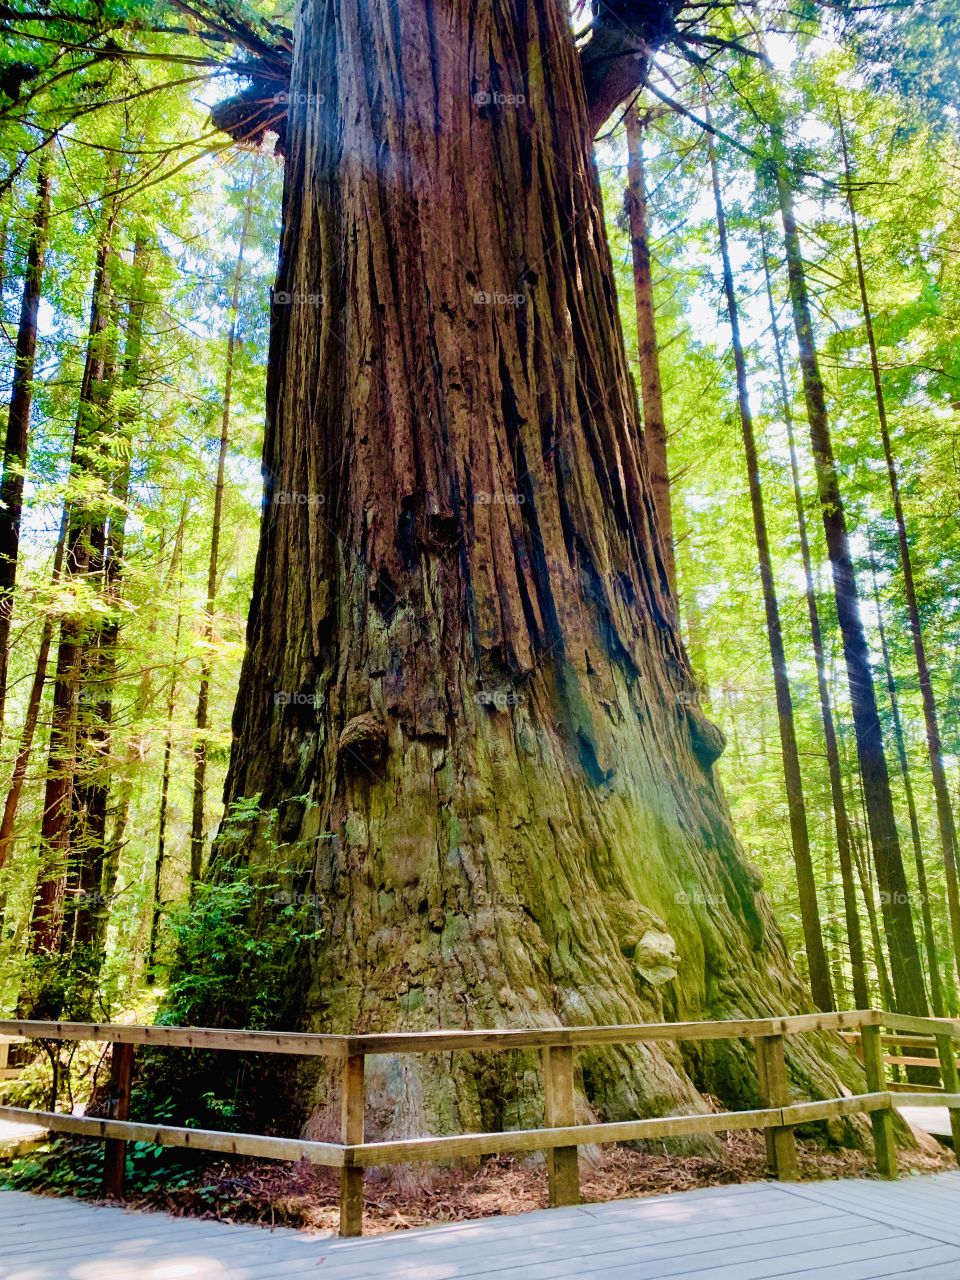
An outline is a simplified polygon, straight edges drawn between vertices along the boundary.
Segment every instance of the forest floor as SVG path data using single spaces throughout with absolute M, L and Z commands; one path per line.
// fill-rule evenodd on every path
M 214 1162 L 192 1170 L 189 1177 L 153 1178 L 146 1190 L 131 1186 L 125 1203 L 135 1208 L 162 1210 L 177 1215 L 305 1228 L 326 1233 L 338 1230 L 338 1171 L 312 1165 L 234 1159 Z M 472 1167 L 435 1170 L 415 1181 L 402 1173 L 380 1176 L 375 1171 L 366 1178 L 364 1197 L 364 1233 L 375 1234 L 484 1217 L 515 1214 L 547 1207 L 547 1181 L 544 1163 L 499 1156 Z M 581 1189 L 584 1202 L 598 1202 L 767 1179 L 764 1138 L 762 1132 L 734 1132 L 720 1137 L 718 1155 L 655 1154 L 627 1148 L 588 1148 L 581 1151 Z M 862 1150 L 825 1150 L 821 1143 L 797 1141 L 802 1179 L 830 1179 L 873 1175 L 872 1157 Z M 5 1186 L 34 1191 L 99 1196 L 99 1178 L 65 1179 L 55 1171 L 58 1165 L 33 1157 L 22 1181 L 15 1165 L 0 1174 Z M 952 1153 L 925 1136 L 917 1149 L 900 1151 L 901 1174 L 932 1173 L 957 1167 Z M 44 1165 L 51 1176 L 37 1175 Z

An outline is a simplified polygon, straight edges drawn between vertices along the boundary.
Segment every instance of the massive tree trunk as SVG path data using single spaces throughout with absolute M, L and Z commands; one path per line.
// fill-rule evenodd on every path
M 734 357 L 738 409 L 744 446 L 748 485 L 774 687 L 793 857 L 797 880 L 799 906 L 812 993 L 819 1008 L 834 1009 L 834 998 L 825 948 L 813 866 L 791 692 L 767 528 L 745 358 L 730 257 L 726 215 L 723 204 L 718 165 L 712 134 L 707 132 L 706 141 L 717 220 L 723 283 Z M 704 101 L 706 123 L 711 124 L 708 104 Z
M 923 1015 L 928 1010 L 907 882 L 897 828 L 870 656 L 860 609 L 860 601 L 829 425 L 825 389 L 818 362 L 801 244 L 790 185 L 781 159 L 777 158 L 775 176 L 783 226 L 790 292 L 823 524 L 832 571 L 839 627 L 842 637 L 860 770 L 891 964 L 892 979 L 899 1011 Z
M 51 187 L 49 147 L 40 154 L 36 198 L 24 277 L 3 456 L 2 479 L 0 483 L 0 730 L 3 724 L 14 590 L 17 570 L 21 519 L 28 447 L 38 329 L 38 317 L 49 220 Z
M 214 851 L 213 874 L 229 875 L 233 856 L 289 874 L 298 891 L 315 895 L 324 930 L 285 1017 L 307 1027 L 336 1029 L 623 1022 L 648 1018 L 757 1013 L 809 1004 L 750 868 L 743 862 L 713 770 L 723 738 L 704 718 L 679 637 L 658 542 L 590 149 L 586 110 L 566 6 L 554 0 L 437 8 L 419 0 L 392 9 L 364 0 L 304 0 L 297 23 L 287 132 L 283 229 L 269 368 L 265 513 L 225 799 L 262 798 L 252 831 L 227 824 Z M 534 1077 L 457 1058 L 371 1063 L 375 1128 L 394 1131 L 521 1118 Z M 681 1055 L 652 1047 L 584 1055 L 583 1091 L 608 1116 L 700 1103 Z M 719 1044 L 698 1061 L 701 1078 L 726 1095 L 755 1096 L 753 1069 L 744 1046 Z M 313 1096 L 315 1133 L 331 1121 L 323 1082 Z M 806 1044 L 802 1069 L 818 1071 Z

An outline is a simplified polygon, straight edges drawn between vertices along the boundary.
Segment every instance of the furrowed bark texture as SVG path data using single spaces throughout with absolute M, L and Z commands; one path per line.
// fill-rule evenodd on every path
M 298 891 L 315 894 L 323 929 L 290 1020 L 340 1030 L 611 1022 L 808 1006 L 752 870 L 742 861 L 713 771 L 723 737 L 702 715 L 667 593 L 591 156 L 583 95 L 565 7 L 555 0 L 381 6 L 368 0 L 306 0 L 298 17 L 287 138 L 284 218 L 268 387 L 265 514 L 225 798 L 263 797 L 257 831 L 222 831 L 212 872 L 227 876 L 233 856 L 286 871 Z M 512 1063 L 457 1057 L 438 1064 L 410 1058 L 369 1063 L 374 1129 L 400 1132 L 517 1118 L 537 1089 L 533 1062 L 510 1082 Z M 662 1104 L 700 1106 L 686 1060 L 672 1050 L 651 1047 L 585 1054 L 582 1090 L 603 1114 L 638 1114 Z M 696 1065 L 720 1093 L 756 1096 L 749 1056 L 735 1044 L 707 1052 Z M 313 1132 L 333 1124 L 331 1099 L 318 1081 Z M 798 1071 L 816 1076 L 814 1045 L 799 1046 Z

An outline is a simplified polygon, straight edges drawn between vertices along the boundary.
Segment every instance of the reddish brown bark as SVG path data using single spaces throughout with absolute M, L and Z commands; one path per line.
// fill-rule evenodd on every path
M 509 0 L 497 10 L 414 0 L 395 10 L 365 0 L 305 0 L 298 22 L 288 125 L 282 243 L 269 370 L 265 509 L 226 800 L 259 797 L 263 816 L 240 835 L 231 821 L 215 846 L 214 874 L 228 875 L 232 857 L 282 873 L 315 897 L 323 926 L 284 1016 L 302 1025 L 343 1029 L 612 1021 L 789 1007 L 806 1001 L 752 871 L 742 860 L 712 768 L 723 741 L 701 713 L 664 580 L 588 137 L 584 97 L 566 7 L 557 0 Z M 369 1097 L 384 1099 L 378 1129 L 499 1123 L 536 1112 L 540 1099 L 501 1066 L 373 1063 Z M 638 1114 L 667 1099 L 700 1106 L 684 1063 L 656 1048 L 585 1055 L 583 1091 L 606 1114 Z M 751 1067 L 717 1046 L 703 1072 L 723 1089 L 746 1092 Z M 323 1130 L 332 1098 L 322 1081 L 312 1095 L 314 1133 Z M 818 1074 L 815 1058 L 801 1045 L 798 1071 Z

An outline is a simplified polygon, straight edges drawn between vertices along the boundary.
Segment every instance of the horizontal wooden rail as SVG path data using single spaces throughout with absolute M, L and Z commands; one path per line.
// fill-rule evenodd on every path
M 340 1144 L 165 1125 L 83 1116 L 0 1105 L 0 1119 L 21 1123 L 34 1124 L 55 1132 L 105 1139 L 110 1138 L 195 1150 L 260 1158 L 295 1161 L 302 1160 L 331 1167 L 343 1167 L 343 1148 Z
M 312 1056 L 346 1057 L 350 1037 L 332 1034 L 253 1031 L 213 1028 L 194 1028 L 113 1023 L 99 1024 L 21 1020 L 0 1020 L 0 1035 L 13 1035 L 32 1040 L 78 1041 L 163 1047 Z
M 896 1104 L 946 1105 L 960 1123 L 960 1085 L 957 1081 L 953 1044 L 960 1036 L 960 1020 L 905 1017 L 873 1009 L 754 1019 L 567 1028 L 557 1027 L 339 1035 L 115 1024 L 87 1024 L 16 1020 L 0 1021 L 0 1034 L 35 1040 L 103 1042 L 112 1045 L 109 1116 L 101 1118 L 0 1106 L 0 1118 L 40 1124 L 49 1130 L 105 1140 L 107 1149 L 105 1186 L 115 1194 L 121 1191 L 126 1142 L 133 1141 L 239 1156 L 309 1162 L 341 1169 L 340 1230 L 346 1236 L 361 1233 L 363 1169 L 422 1161 L 541 1151 L 547 1152 L 551 1205 L 579 1202 L 578 1146 L 704 1135 L 755 1128 L 766 1133 L 771 1170 L 780 1178 L 797 1177 L 794 1129 L 799 1125 L 855 1114 L 871 1115 L 880 1171 L 889 1177 L 897 1174 L 891 1115 Z M 134 1045 L 200 1050 L 329 1057 L 343 1063 L 341 1142 L 323 1142 L 129 1121 L 129 1079 Z M 538 1129 L 364 1142 L 364 1062 L 371 1054 L 497 1052 L 533 1049 L 543 1054 L 547 1126 Z M 574 1124 L 574 1050 L 607 1045 L 725 1039 L 755 1041 L 762 1107 L 750 1111 L 694 1114 L 586 1124 Z M 784 1054 L 786 1036 L 834 1031 L 859 1040 L 869 1091 L 857 1095 L 807 1102 L 790 1102 Z M 950 1089 L 927 1092 L 919 1085 L 895 1097 L 884 1078 L 883 1042 L 897 1042 L 896 1031 L 936 1049 Z
M 96 1024 L 0 1019 L 0 1033 L 34 1039 L 128 1044 L 209 1050 L 343 1058 L 360 1054 L 508 1051 L 526 1048 L 579 1047 L 663 1041 L 687 1041 L 760 1037 L 851 1030 L 878 1024 L 889 1017 L 876 1009 L 758 1019 L 522 1029 L 447 1030 L 347 1035 L 139 1025 L 118 1023 Z

